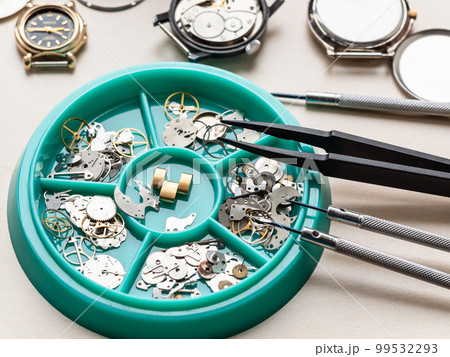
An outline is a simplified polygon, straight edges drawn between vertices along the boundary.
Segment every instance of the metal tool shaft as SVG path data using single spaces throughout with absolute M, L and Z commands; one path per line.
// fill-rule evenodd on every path
M 327 211 L 327 215 L 328 219 L 342 223 L 355 226 L 365 230 L 379 233 L 411 242 L 450 252 L 450 238 L 410 227 L 408 226 L 356 212 L 333 206 L 330 206 Z
M 306 104 L 328 104 L 335 105 L 342 108 L 368 110 L 378 111 L 395 112 L 419 115 L 450 116 L 450 103 L 442 103 L 426 101 L 422 100 L 406 99 L 389 98 L 366 96 L 329 93 L 328 93 L 307 92 L 306 97 Z
M 301 239 L 305 241 L 369 263 L 424 281 L 446 288 L 450 288 L 450 274 L 433 269 L 395 256 L 382 252 L 339 238 L 308 228 L 303 228 Z
M 442 116 L 450 116 L 450 103 L 431 102 L 422 100 L 389 98 L 368 96 L 355 95 L 320 92 L 307 92 L 305 96 L 300 95 L 279 93 L 273 93 L 274 96 L 283 98 L 298 99 L 304 99 L 307 105 L 311 105 L 332 106 L 341 108 L 389 112 L 391 113 L 421 115 Z

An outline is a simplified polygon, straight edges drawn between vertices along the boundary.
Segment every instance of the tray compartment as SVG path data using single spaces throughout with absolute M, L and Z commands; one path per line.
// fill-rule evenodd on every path
M 193 174 L 193 181 L 189 195 L 178 194 L 175 203 L 161 202 L 159 212 L 151 209 L 147 212 L 144 220 L 131 219 L 148 231 L 161 235 L 161 244 L 168 246 L 179 245 L 189 240 L 190 235 L 204 236 L 208 227 L 205 223 L 209 217 L 217 211 L 222 195 L 221 179 L 211 164 L 197 153 L 187 149 L 171 147 L 151 150 L 136 158 L 123 173 L 119 181 L 119 186 L 122 192 L 132 198 L 135 203 L 140 202 L 139 194 L 133 181 L 138 180 L 151 185 L 154 171 L 157 167 L 168 169 L 166 179 L 177 182 L 183 172 Z M 192 213 L 198 214 L 193 223 L 185 231 L 165 233 L 166 218 L 174 216 L 184 218 Z

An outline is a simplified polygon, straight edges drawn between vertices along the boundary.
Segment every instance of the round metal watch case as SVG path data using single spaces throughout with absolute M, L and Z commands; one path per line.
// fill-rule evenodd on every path
M 350 13 L 346 7 L 339 8 L 339 2 L 333 2 L 327 3 L 328 0 L 310 0 L 308 12 L 308 24 L 313 34 L 326 49 L 329 56 L 334 57 L 343 55 L 347 57 L 351 56 L 359 58 L 393 56 L 396 48 L 406 37 L 410 31 L 417 15 L 415 11 L 410 8 L 407 0 L 399 0 L 395 3 L 390 2 L 391 6 L 395 5 L 396 9 L 389 12 L 385 11 L 382 13 L 383 17 L 376 15 L 375 11 L 368 11 L 373 8 L 382 8 L 383 4 L 376 2 L 369 4 L 372 8 L 368 9 L 366 4 L 362 3 Z M 365 23 L 371 23 L 374 16 L 377 20 L 370 29 L 370 34 Z M 352 6 L 353 2 L 339 1 L 348 7 Z M 334 9 L 328 9 L 330 4 Z M 351 21 L 353 17 L 355 21 Z
M 86 24 L 76 9 L 75 3 L 71 1 L 64 5 L 49 4 L 39 5 L 35 5 L 31 2 L 28 3 L 25 9 L 21 14 L 15 26 L 15 33 L 16 43 L 19 50 L 24 56 L 24 63 L 26 68 L 30 70 L 33 59 L 52 60 L 58 60 L 65 59 L 69 68 L 73 68 L 75 64 L 75 53 L 87 42 Z M 57 47 L 46 50 L 30 42 L 26 36 L 25 31 L 26 24 L 30 17 L 43 10 L 51 10 L 53 9 L 58 12 L 63 12 L 69 16 L 73 22 L 74 26 L 73 36 L 68 42 L 64 43 Z
M 254 15 L 255 19 L 246 18 L 245 11 L 240 12 L 243 18 L 236 16 L 229 16 L 225 18 L 220 14 L 228 14 L 231 5 L 226 1 L 220 3 L 212 2 L 211 6 L 201 11 L 189 11 L 198 3 L 203 3 L 195 0 L 187 12 L 187 19 L 180 16 L 180 5 L 187 1 L 192 3 L 192 0 L 172 0 L 169 11 L 155 16 L 153 24 L 160 27 L 164 22 L 169 22 L 175 40 L 186 53 L 190 62 L 196 62 L 211 57 L 228 57 L 246 53 L 251 55 L 257 52 L 261 45 L 261 38 L 266 30 L 269 17 L 281 6 L 284 0 L 277 0 L 269 7 L 265 0 L 237 0 L 236 3 L 247 3 L 250 10 Z M 234 37 L 220 36 L 221 30 L 228 30 L 238 29 Z M 245 27 L 247 21 L 252 21 L 253 25 Z M 248 32 L 243 34 L 238 32 L 250 28 Z M 253 2 L 257 3 L 258 9 L 254 7 Z M 196 26 L 192 26 L 195 20 Z

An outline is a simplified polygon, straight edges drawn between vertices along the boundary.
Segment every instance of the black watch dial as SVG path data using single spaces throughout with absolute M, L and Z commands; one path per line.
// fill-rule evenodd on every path
M 64 46 L 70 42 L 74 34 L 75 26 L 73 19 L 65 12 L 58 9 L 52 9 L 43 9 L 32 14 L 26 21 L 24 29 L 25 37 L 33 46 L 43 50 L 53 50 Z

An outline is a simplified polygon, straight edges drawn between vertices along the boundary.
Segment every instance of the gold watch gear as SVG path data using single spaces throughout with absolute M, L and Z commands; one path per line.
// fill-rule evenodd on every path
M 86 24 L 76 10 L 75 2 L 70 1 L 64 5 L 54 4 L 44 4 L 40 5 L 29 2 L 20 16 L 16 24 L 15 31 L 16 42 L 19 50 L 24 55 L 23 59 L 26 70 L 39 67 L 66 67 L 72 69 L 75 67 L 76 61 L 75 53 L 86 43 L 87 39 Z

